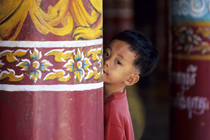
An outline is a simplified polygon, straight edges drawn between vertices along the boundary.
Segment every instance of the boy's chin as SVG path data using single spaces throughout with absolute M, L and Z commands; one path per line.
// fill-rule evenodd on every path
M 103 74 L 103 81 L 104 83 L 107 82 L 107 78 L 105 74 Z
M 106 80 L 103 79 L 103 83 L 106 84 L 107 84 Z
M 104 85 L 106 85 L 110 83 L 105 80 L 103 80 Z

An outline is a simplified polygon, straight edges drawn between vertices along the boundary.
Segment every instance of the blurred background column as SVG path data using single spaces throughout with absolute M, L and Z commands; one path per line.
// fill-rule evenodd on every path
M 145 77 L 141 77 L 139 83 L 137 84 L 138 88 L 137 93 L 139 97 L 143 101 L 145 117 L 145 126 L 143 134 L 140 140 L 169 140 L 168 133 L 169 128 L 168 124 L 169 118 L 169 89 L 168 76 L 169 78 L 168 71 L 168 66 L 169 58 L 168 60 L 169 41 L 168 34 L 169 36 L 168 19 L 169 14 L 168 10 L 168 6 L 169 0 L 134 0 L 134 21 L 135 29 L 143 32 L 146 36 L 150 38 L 153 44 L 157 49 L 159 53 L 159 60 L 156 68 L 154 72 L 149 75 Z
M 210 117 L 209 107 L 210 93 L 209 95 L 210 87 L 210 74 L 209 76 L 210 61 L 210 8 L 209 10 L 210 4 L 208 0 L 171 0 L 171 37 L 172 42 L 171 47 L 171 73 L 170 71 L 171 79 L 171 96 L 170 133 L 170 140 L 209 140 L 210 134 Z
M 0 140 L 27 140 L 31 139 L 36 140 L 80 140 L 84 139 L 91 140 L 102 140 L 104 131 L 103 120 L 103 93 L 102 70 L 102 0 L 9 0 L 1 0 L 0 9 Z
M 104 43 L 105 47 L 109 42 L 112 37 L 116 34 L 127 29 L 133 29 L 134 27 L 134 12 L 133 5 L 134 1 L 132 0 L 104 0 L 104 25 L 103 32 L 105 37 L 104 39 Z

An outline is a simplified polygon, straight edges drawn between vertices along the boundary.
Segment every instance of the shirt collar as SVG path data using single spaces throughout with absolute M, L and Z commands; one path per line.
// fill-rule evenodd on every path
M 126 96 L 126 90 L 125 88 L 123 92 L 118 92 L 114 93 L 106 98 L 104 100 L 105 103 L 111 101 L 115 99 L 120 99 Z

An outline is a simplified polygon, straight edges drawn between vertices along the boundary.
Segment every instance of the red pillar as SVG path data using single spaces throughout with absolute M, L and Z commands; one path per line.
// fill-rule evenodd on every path
M 58 140 L 80 140 L 84 139 L 91 140 L 103 140 L 103 93 L 102 68 L 102 0 L 53 0 L 49 1 L 31 0 L 17 0 L 7 1 L 3 0 L 0 7 L 0 90 L 0 139 L 5 140 L 26 140 L 30 139 L 39 140 L 49 140 L 53 139 Z
M 170 125 L 171 129 L 170 138 L 172 140 L 209 140 L 210 134 L 210 117 L 209 105 L 210 95 L 209 93 L 210 89 L 210 77 L 209 73 L 210 61 L 210 23 L 209 8 L 210 4 L 209 1 L 200 0 L 196 1 L 193 0 L 189 1 L 183 0 L 179 1 L 175 0 L 171 0 L 171 21 L 172 45 L 171 50 L 172 54 L 171 63 L 171 119 Z
M 133 19 L 134 14 L 133 9 L 133 0 L 104 0 L 104 38 L 104 44 L 106 47 L 109 43 L 112 37 L 116 34 L 127 29 L 132 29 L 134 28 Z

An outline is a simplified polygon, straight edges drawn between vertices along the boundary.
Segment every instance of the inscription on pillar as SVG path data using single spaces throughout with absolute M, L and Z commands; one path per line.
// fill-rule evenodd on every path
M 187 110 L 188 112 L 188 118 L 191 119 L 193 114 L 196 115 L 201 115 L 205 113 L 205 111 L 208 111 L 209 109 L 209 101 L 206 97 L 196 96 L 189 96 L 191 95 L 186 96 L 185 94 L 190 88 L 196 84 L 197 66 L 191 65 L 189 65 L 186 70 L 185 72 L 172 72 L 172 82 L 176 84 L 180 87 L 180 91 L 176 93 L 176 95 L 172 102 L 173 102 L 173 106 L 178 108 L 182 110 Z

